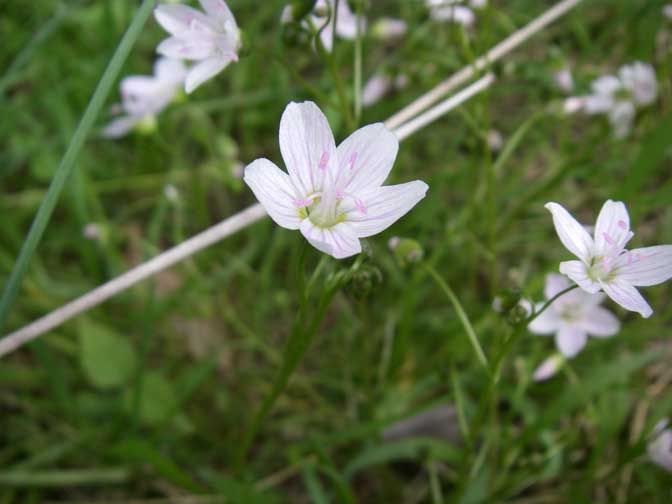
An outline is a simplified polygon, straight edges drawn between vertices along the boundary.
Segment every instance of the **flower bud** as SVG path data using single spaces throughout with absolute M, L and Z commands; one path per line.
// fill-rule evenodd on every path
M 424 250 L 420 243 L 415 240 L 406 238 L 394 237 L 388 241 L 388 248 L 393 251 L 396 258 L 403 268 L 409 264 L 416 263 L 422 260 L 424 256 Z

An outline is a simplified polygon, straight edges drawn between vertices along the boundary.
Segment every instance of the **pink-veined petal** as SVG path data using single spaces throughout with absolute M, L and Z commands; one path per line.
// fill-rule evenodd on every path
M 590 335 L 601 338 L 605 338 L 613 336 L 619 332 L 621 325 L 619 319 L 612 313 L 603 307 L 597 306 L 593 306 L 586 310 L 582 318 L 575 323 Z
M 380 187 L 364 191 L 356 195 L 356 199 L 348 198 L 343 203 L 343 209 L 345 213 L 345 220 L 351 224 L 357 236 L 361 238 L 368 237 L 379 233 L 390 226 L 414 207 L 425 196 L 429 186 L 421 181 L 413 181 L 407 183 Z
M 202 37 L 191 37 L 187 39 L 183 39 L 175 37 L 171 37 L 162 41 L 157 47 L 156 51 L 160 54 L 169 58 L 175 59 L 202 60 L 209 57 L 214 51 L 214 47 L 212 40 Z
M 262 158 L 254 161 L 244 169 L 244 180 L 271 218 L 281 227 L 294 230 L 299 229 L 301 220 L 298 209 L 294 203 L 297 199 L 297 195 L 288 175 L 269 160 Z
M 208 26 L 210 22 L 205 15 L 197 10 L 185 5 L 177 4 L 163 4 L 154 9 L 154 16 L 158 23 L 167 31 L 173 35 L 179 36 L 190 30 L 193 21 L 197 21 L 202 24 Z
M 279 140 L 282 156 L 289 174 L 295 186 L 305 196 L 321 191 L 325 180 L 330 181 L 334 177 L 337 164 L 337 153 L 334 138 L 327 119 L 314 102 L 306 102 L 298 103 L 292 102 L 285 108 L 280 123 Z
M 337 259 L 343 259 L 357 254 L 361 252 L 361 244 L 350 224 L 346 222 L 339 223 L 329 228 L 323 228 L 316 226 L 309 219 L 305 219 L 301 222 L 300 231 L 309 243 L 319 250 Z
M 354 194 L 381 186 L 389 174 L 392 168 L 397 155 L 399 143 L 395 135 L 388 130 L 381 122 L 362 127 L 353 133 L 340 144 L 337 149 L 338 169 L 336 186 L 345 192 Z
M 634 286 L 643 287 L 657 285 L 666 281 L 672 278 L 672 245 L 661 245 L 630 250 L 618 258 L 615 265 L 615 269 L 618 278 Z
M 624 203 L 607 200 L 604 204 L 598 216 L 594 232 L 595 250 L 595 255 L 600 256 L 618 254 L 632 237 L 629 215 Z
M 202 84 L 216 75 L 226 68 L 233 59 L 230 57 L 217 57 L 207 59 L 193 66 L 188 73 L 185 82 L 185 92 L 189 94 Z
M 338 13 L 336 21 L 336 32 L 339 37 L 349 40 L 355 39 L 357 35 L 357 15 L 353 13 L 348 4 L 348 2 L 339 2 Z M 360 31 L 363 33 L 365 29 L 365 19 L 360 19 Z
M 653 314 L 653 310 L 648 303 L 634 286 L 618 278 L 610 282 L 602 282 L 601 285 L 606 294 L 615 302 L 627 310 L 640 313 L 644 318 L 648 318 Z
M 555 333 L 559 330 L 561 324 L 561 320 L 555 310 L 551 306 L 535 318 L 528 326 L 528 328 L 532 333 L 542 335 L 547 335 Z M 544 303 L 539 303 L 534 307 L 537 312 L 541 309 Z
M 584 347 L 587 341 L 587 333 L 581 328 L 574 325 L 564 324 L 559 330 L 556 336 L 556 345 L 560 352 L 567 358 L 571 358 L 577 355 Z
M 595 294 L 601 289 L 601 285 L 597 282 L 594 281 L 589 278 L 587 269 L 584 263 L 580 261 L 573 260 L 573 261 L 560 262 L 559 272 L 567 276 L 576 283 L 578 284 L 581 289 L 591 294 Z
M 566 248 L 585 263 L 589 263 L 593 256 L 594 248 L 594 244 L 592 239 L 583 226 L 570 215 L 565 208 L 558 204 L 553 202 L 549 202 L 545 206 L 552 214 L 554 225 L 559 238 Z
M 199 0 L 200 4 L 208 15 L 212 17 L 221 28 L 233 29 L 238 26 L 233 15 L 227 4 L 222 0 Z

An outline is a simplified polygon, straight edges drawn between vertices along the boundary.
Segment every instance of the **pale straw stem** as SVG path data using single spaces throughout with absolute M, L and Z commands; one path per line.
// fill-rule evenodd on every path
M 397 137 L 400 141 L 406 138 L 448 112 L 454 109 L 491 85 L 495 80 L 494 75 L 490 73 L 472 84 L 453 96 L 447 99 L 399 127 L 394 132 Z
M 563 0 L 524 27 L 514 33 L 491 49 L 484 55 L 479 58 L 471 65 L 462 69 L 405 107 L 390 118 L 387 123 L 388 127 L 393 129 L 408 121 L 413 117 L 440 100 L 444 96 L 461 86 L 479 72 L 501 58 L 526 41 L 531 37 L 562 16 L 583 0 Z

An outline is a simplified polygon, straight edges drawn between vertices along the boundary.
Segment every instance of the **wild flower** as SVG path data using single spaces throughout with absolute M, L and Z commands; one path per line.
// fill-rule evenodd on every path
M 591 94 L 580 98 L 582 109 L 589 114 L 603 114 L 607 115 L 617 138 L 623 138 L 629 134 L 638 107 L 646 106 L 654 102 L 658 93 L 658 85 L 655 72 L 652 66 L 641 62 L 635 62 L 620 68 L 618 76 L 610 75 L 604 75 L 593 81 L 591 85 Z
M 103 130 L 103 136 L 110 138 L 120 138 L 136 127 L 143 125 L 148 128 L 154 128 L 156 117 L 175 98 L 184 82 L 186 74 L 186 69 L 182 62 L 165 58 L 160 58 L 154 63 L 154 76 L 130 76 L 123 79 L 120 84 L 122 103 L 116 106 L 124 115 L 111 121 Z
M 238 61 L 238 52 L 241 46 L 240 31 L 233 15 L 226 3 L 222 0 L 199 0 L 204 12 L 179 4 L 162 4 L 154 10 L 155 19 L 171 36 L 161 42 L 157 48 L 157 52 L 170 58 L 194 61 L 199 62 L 190 68 L 185 81 L 185 92 L 190 93 L 202 84 L 222 71 L 232 62 Z
M 529 324 L 528 329 L 535 334 L 544 335 L 555 335 L 556 346 L 563 356 L 570 358 L 574 357 L 583 349 L 587 342 L 588 335 L 600 338 L 613 337 L 620 329 L 620 322 L 612 313 L 600 306 L 606 297 L 600 293 L 590 294 L 581 290 L 573 290 L 556 299 L 552 304 Z M 544 294 L 548 301 L 571 285 L 565 277 L 555 274 L 551 274 L 546 277 Z M 537 303 L 536 310 L 540 310 L 544 303 Z
M 544 360 L 535 370 L 533 374 L 533 381 L 538 382 L 545 381 L 551 378 L 561 369 L 565 362 L 565 357 L 560 353 L 556 353 Z
M 655 426 L 652 438 L 647 447 L 647 452 L 651 460 L 671 473 L 672 473 L 672 429 L 668 428 L 668 419 L 663 419 Z
M 300 231 L 315 248 L 339 260 L 362 252 L 360 239 L 380 233 L 409 211 L 425 196 L 428 186 L 422 180 L 389 186 L 381 186 L 391 171 L 398 149 L 398 139 L 381 123 L 368 125 L 354 132 L 337 147 L 330 127 L 325 116 L 313 102 L 289 103 L 281 117 L 279 132 L 280 148 L 288 173 L 284 172 L 268 159 L 257 159 L 245 168 L 244 180 L 274 221 L 282 227 Z
M 474 24 L 476 17 L 473 9 L 481 9 L 487 6 L 487 0 L 470 0 L 466 1 L 460 0 L 424 0 L 430 12 L 430 19 L 441 22 L 447 21 L 457 23 L 465 27 L 469 27 Z
M 566 93 L 571 93 L 574 89 L 574 79 L 570 68 L 566 66 L 558 70 L 553 73 L 553 79 L 556 86 L 562 91 Z
M 348 40 L 352 40 L 356 38 L 357 34 L 357 29 L 358 17 L 350 8 L 347 1 L 339 1 L 337 13 L 335 0 L 317 0 L 313 9 L 308 18 L 302 21 L 302 25 L 306 28 L 312 27 L 320 31 L 320 40 L 325 49 L 330 53 L 333 48 L 333 40 L 335 35 Z M 283 9 L 281 16 L 281 22 L 286 23 L 292 21 L 293 17 L 293 8 L 291 4 Z M 366 20 L 360 17 L 360 32 L 364 32 L 366 25 Z
M 638 312 L 646 319 L 654 313 L 652 309 L 636 288 L 657 285 L 672 278 L 672 245 L 662 245 L 628 250 L 624 248 L 634 235 L 630 228 L 630 218 L 624 203 L 608 200 L 603 206 L 597 219 L 593 237 L 560 204 L 552 202 L 545 205 L 552 215 L 556 231 L 563 245 L 579 259 L 560 263 L 560 272 L 573 280 L 586 292 L 594 294 L 602 290 L 615 302 L 627 310 Z

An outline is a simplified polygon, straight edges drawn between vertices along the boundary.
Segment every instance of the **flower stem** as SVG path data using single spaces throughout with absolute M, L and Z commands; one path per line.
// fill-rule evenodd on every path
M 552 303 L 565 294 L 577 288 L 579 286 L 575 284 L 563 290 L 554 296 L 544 304 L 540 310 L 534 313 L 524 321 L 524 326 L 526 327 L 534 320 L 540 315 L 548 308 L 550 307 Z
M 129 53 L 140 34 L 145 23 L 157 0 L 145 0 L 138 10 L 132 22 L 118 46 L 94 92 L 51 182 L 46 195 L 34 219 L 11 274 L 6 284 L 0 304 L 0 332 L 10 308 L 17 294 L 24 276 L 37 247 L 47 226 L 60 195 L 74 167 L 79 153 Z
M 470 321 L 459 300 L 453 291 L 440 275 L 436 271 L 431 265 L 425 263 L 425 269 L 450 300 L 466 332 L 477 358 L 486 370 L 490 371 L 489 364 L 484 352 L 480 344 L 477 336 Z
M 337 291 L 337 286 L 327 286 L 322 293 L 314 316 L 308 322 L 307 311 L 308 292 L 306 288 L 304 267 L 306 255 L 307 244 L 303 243 L 299 258 L 296 275 L 300 307 L 292 332 L 284 347 L 283 354 L 283 361 L 270 392 L 255 415 L 251 424 L 244 436 L 236 460 L 236 469 L 239 474 L 242 470 L 249 450 L 263 422 L 274 406 L 277 400 L 285 390 L 294 372 L 302 360 L 313 340 L 330 304 L 331 300 Z

